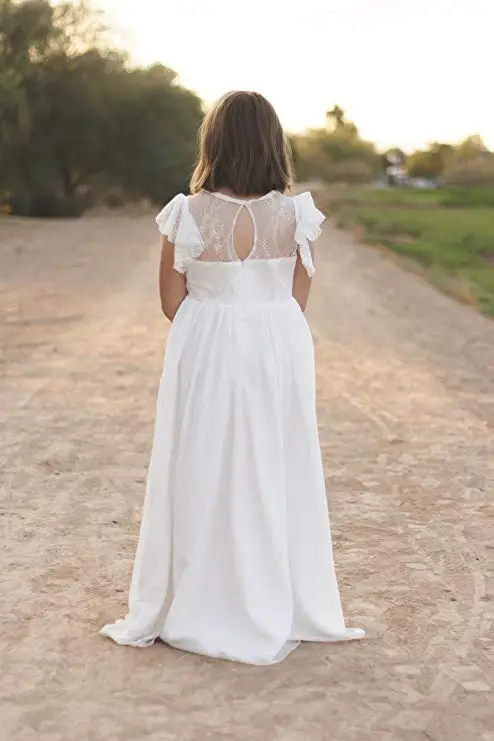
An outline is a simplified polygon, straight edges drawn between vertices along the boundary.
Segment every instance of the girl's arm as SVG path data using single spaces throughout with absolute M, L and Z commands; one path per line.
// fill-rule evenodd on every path
M 185 276 L 174 269 L 174 246 L 170 243 L 166 237 L 163 237 L 159 274 L 159 287 L 162 312 L 172 322 L 177 311 L 187 294 L 186 280 Z
M 302 263 L 299 252 L 297 252 L 297 258 L 293 281 L 292 295 L 298 303 L 302 311 L 304 312 L 306 308 L 311 286 L 311 279 L 308 275 L 306 270 Z

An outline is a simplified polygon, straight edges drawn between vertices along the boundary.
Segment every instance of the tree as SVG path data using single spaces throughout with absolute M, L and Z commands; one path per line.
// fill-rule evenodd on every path
M 455 156 L 454 149 L 451 145 L 436 142 L 430 145 L 427 149 L 414 152 L 408 159 L 408 172 L 411 177 L 427 178 L 433 180 L 440 178 Z
M 160 65 L 144 69 L 129 68 L 126 55 L 108 48 L 105 30 L 98 15 L 89 10 L 83 1 L 52 6 L 48 0 L 0 0 L 0 188 L 11 193 L 14 206 L 19 212 L 46 215 L 81 211 L 90 194 L 94 198 L 116 185 L 130 198 L 149 197 L 159 202 L 178 189 L 184 188 L 194 158 L 197 128 L 202 118 L 201 102 L 196 95 L 176 84 L 176 73 Z
M 456 160 L 463 162 L 468 162 L 487 157 L 489 157 L 490 153 L 483 140 L 479 135 L 473 135 L 468 137 L 455 148 Z
M 336 105 L 326 113 L 326 118 L 330 129 L 337 131 L 344 128 L 346 124 L 345 121 L 345 112 L 340 106 Z
M 350 179 L 363 181 L 371 179 L 379 167 L 379 159 L 374 145 L 362 139 L 354 123 L 346 120 L 344 112 L 338 105 L 327 113 L 328 127 L 310 130 L 305 135 L 300 135 L 296 138 L 297 156 L 296 172 L 298 177 L 302 179 L 319 178 L 328 182 L 332 182 L 336 179 L 345 179 L 347 172 Z M 347 169 L 339 164 L 344 162 L 351 162 Z
M 346 120 L 346 115 L 344 110 L 340 106 L 336 105 L 331 110 L 326 113 L 327 125 L 328 129 L 333 133 L 339 135 L 343 135 L 350 138 L 358 138 L 358 130 L 354 123 Z
M 146 195 L 156 201 L 166 200 L 179 190 L 186 189 L 196 151 L 196 133 L 202 118 L 201 101 L 189 91 L 175 84 L 175 73 L 161 65 L 155 65 L 149 68 L 133 70 L 122 75 L 110 94 L 111 126 L 113 146 L 109 150 L 107 170 L 132 196 Z

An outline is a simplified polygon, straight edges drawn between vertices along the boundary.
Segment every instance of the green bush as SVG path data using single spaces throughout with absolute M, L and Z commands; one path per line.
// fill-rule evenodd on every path
M 12 194 L 14 211 L 19 214 L 48 217 L 77 216 L 90 202 L 78 194 L 90 192 L 103 198 L 109 190 L 118 189 L 127 200 L 149 199 L 160 203 L 186 187 L 196 152 L 197 129 L 202 119 L 202 103 L 196 95 L 177 84 L 175 72 L 161 65 L 134 69 L 122 52 L 109 49 L 97 15 L 84 1 L 52 3 L 48 0 L 0 0 L 0 191 Z
M 11 201 L 11 211 L 12 215 L 27 216 L 38 218 L 73 218 L 81 216 L 87 208 L 89 204 L 89 199 L 79 195 L 66 196 L 66 195 L 43 193 L 45 194 L 32 194 L 14 197 Z

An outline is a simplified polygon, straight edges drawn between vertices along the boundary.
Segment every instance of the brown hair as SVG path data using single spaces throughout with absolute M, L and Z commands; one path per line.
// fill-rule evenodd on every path
M 226 94 L 205 117 L 200 130 L 200 152 L 190 185 L 191 192 L 196 193 L 203 189 L 213 192 L 220 189 L 229 189 L 236 195 L 263 195 L 274 190 L 283 192 L 292 184 L 292 160 L 290 146 L 274 108 L 260 93 L 237 91 Z

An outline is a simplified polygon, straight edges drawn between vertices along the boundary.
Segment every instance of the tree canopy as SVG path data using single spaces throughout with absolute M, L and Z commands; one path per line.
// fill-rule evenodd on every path
M 82 2 L 67 2 L 54 6 L 47 0 L 0 0 L 0 192 L 9 197 L 16 212 L 37 215 L 58 215 L 79 213 L 96 198 L 119 191 L 124 198 L 148 198 L 158 202 L 185 188 L 195 155 L 197 129 L 202 118 L 201 101 L 195 94 L 177 84 L 175 72 L 161 65 L 142 68 L 131 68 L 125 55 L 111 48 L 99 16 Z
M 292 146 L 296 153 L 296 170 L 300 179 L 318 178 L 330 182 L 363 182 L 370 181 L 379 168 L 379 158 L 374 144 L 361 138 L 357 126 L 351 121 L 347 120 L 345 111 L 337 105 L 326 114 L 326 126 L 319 129 L 313 129 L 292 139 Z
M 178 191 L 187 189 L 196 149 L 196 134 L 203 115 L 200 97 L 178 84 L 175 72 L 159 63 L 146 68 L 132 66 L 124 53 L 113 48 L 101 15 L 87 6 L 85 0 L 67 0 L 54 4 L 48 0 L 0 0 L 0 202 L 7 200 L 16 214 L 47 216 L 78 215 L 95 202 L 119 203 L 142 198 L 162 203 Z M 378 153 L 374 144 L 362 138 L 355 123 L 347 118 L 345 110 L 337 104 L 327 112 L 325 126 L 290 137 L 298 179 L 318 178 L 330 183 L 367 183 L 384 171 L 386 157 Z M 493 157 L 480 137 L 473 135 L 456 146 L 437 142 L 402 159 L 408 175 L 457 183 L 492 183 Z
M 472 135 L 456 145 L 436 142 L 407 156 L 402 150 L 395 148 L 379 155 L 374 144 L 363 140 L 355 123 L 348 120 L 342 107 L 336 105 L 326 113 L 326 127 L 315 129 L 291 138 L 297 175 L 302 180 L 317 178 L 329 183 L 365 184 L 382 175 L 393 159 L 410 178 L 421 178 L 453 184 L 476 185 L 494 185 L 494 157 L 479 135 Z

